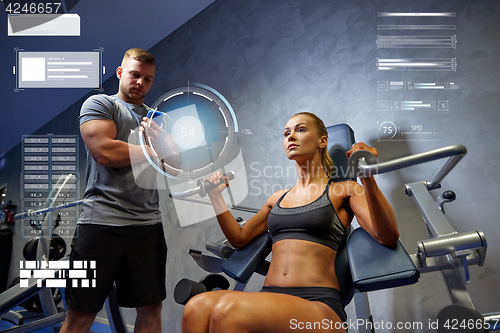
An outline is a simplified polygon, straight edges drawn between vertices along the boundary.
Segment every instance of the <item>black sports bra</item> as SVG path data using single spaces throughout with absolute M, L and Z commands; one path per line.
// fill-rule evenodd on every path
M 329 198 L 328 194 L 331 181 L 329 181 L 325 190 L 319 198 L 312 202 L 303 206 L 288 208 L 281 207 L 280 203 L 288 191 L 282 196 L 273 207 L 268 217 L 267 225 L 272 238 L 273 244 L 279 240 L 288 239 L 296 239 L 309 241 L 321 244 L 327 246 L 336 251 L 337 251 L 340 244 L 345 234 L 345 228 L 341 222 L 334 207 Z

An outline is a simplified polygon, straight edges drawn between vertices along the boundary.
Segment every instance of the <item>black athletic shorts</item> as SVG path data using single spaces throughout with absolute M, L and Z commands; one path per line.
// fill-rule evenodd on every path
M 100 312 L 114 282 L 116 286 L 118 305 L 124 307 L 140 307 L 155 304 L 163 301 L 166 297 L 166 268 L 167 250 L 162 224 L 142 226 L 108 226 L 89 224 L 78 224 L 78 238 L 73 239 L 70 261 L 87 261 L 89 268 L 91 260 L 95 262 L 96 286 L 82 287 L 79 283 L 77 287 L 73 287 L 74 278 L 67 282 L 66 294 L 67 308 L 76 311 L 93 313 Z
M 269 292 L 286 294 L 299 297 L 311 301 L 318 301 L 323 303 L 329 306 L 338 316 L 342 322 L 347 322 L 347 316 L 344 310 L 344 306 L 342 304 L 340 295 L 340 291 L 336 289 L 327 287 L 283 287 L 267 286 L 263 286 L 260 292 Z

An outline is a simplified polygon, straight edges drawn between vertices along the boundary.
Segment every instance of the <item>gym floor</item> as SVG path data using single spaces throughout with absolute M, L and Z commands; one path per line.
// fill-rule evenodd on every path
M 110 333 L 112 332 L 109 326 L 107 325 L 96 322 L 95 321 L 91 328 L 91 332 L 98 333 Z M 10 328 L 14 326 L 14 324 L 8 321 L 4 320 L 0 320 L 0 331 Z M 32 333 L 53 333 L 53 330 L 50 328 L 46 328 L 41 330 L 35 331 Z M 19 307 L 12 309 L 15 311 L 19 310 L 23 310 L 23 308 Z

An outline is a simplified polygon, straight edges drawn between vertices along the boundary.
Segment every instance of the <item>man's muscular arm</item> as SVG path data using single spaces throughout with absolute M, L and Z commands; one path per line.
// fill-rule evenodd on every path
M 107 167 L 123 167 L 131 165 L 131 158 L 135 163 L 144 161 L 145 157 L 141 147 L 137 145 L 131 145 L 123 141 L 116 140 L 117 129 L 114 121 L 103 119 L 96 119 L 87 121 L 80 125 L 80 129 L 82 137 L 89 152 L 96 162 Z

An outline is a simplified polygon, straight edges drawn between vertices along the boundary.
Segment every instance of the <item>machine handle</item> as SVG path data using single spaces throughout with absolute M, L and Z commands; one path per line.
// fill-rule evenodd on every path
M 429 190 L 438 188 L 440 183 L 447 175 L 460 161 L 467 153 L 466 147 L 462 145 L 453 145 L 441 148 L 422 153 L 412 155 L 380 163 L 376 163 L 376 158 L 367 157 L 370 153 L 366 151 L 357 151 L 352 154 L 348 162 L 349 167 L 353 168 L 359 176 L 363 178 L 370 177 L 371 175 L 380 174 L 414 165 L 448 157 L 450 157 L 443 167 L 431 182 L 426 185 Z M 364 157 L 366 159 L 360 159 Z
M 210 241 L 206 243 L 206 249 L 212 253 L 222 258 L 226 258 L 230 257 L 232 253 L 234 253 L 235 249 L 231 247 L 221 243 L 218 243 Z

